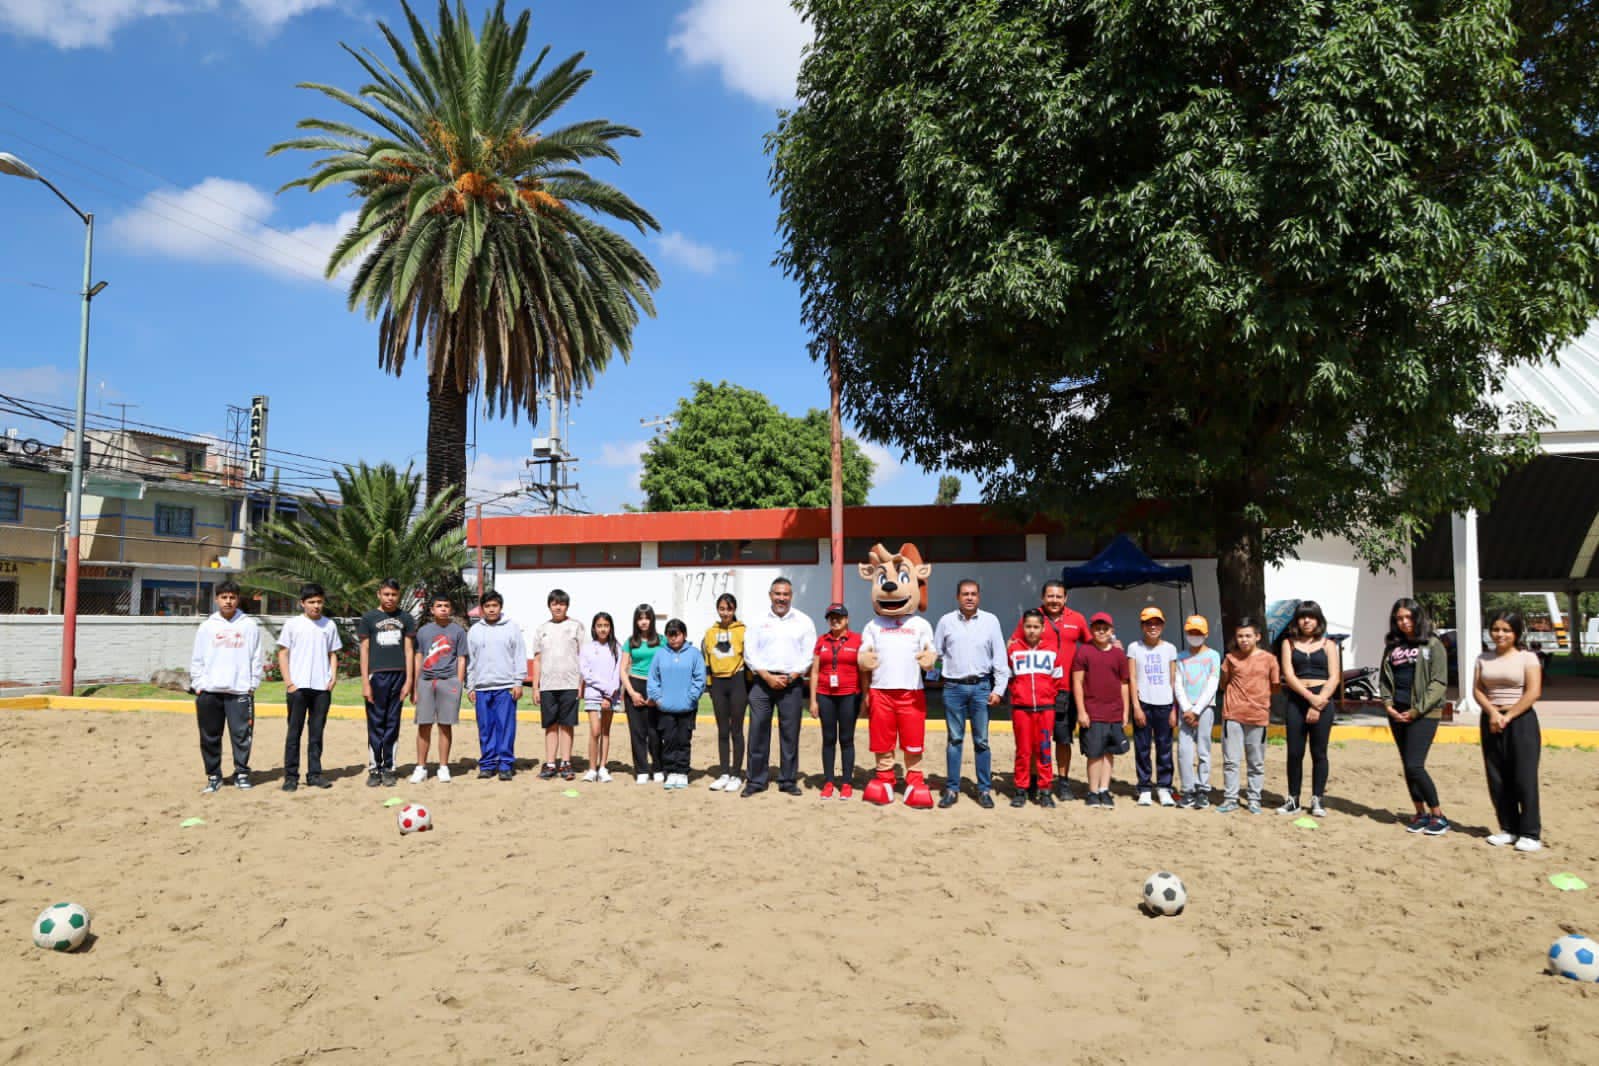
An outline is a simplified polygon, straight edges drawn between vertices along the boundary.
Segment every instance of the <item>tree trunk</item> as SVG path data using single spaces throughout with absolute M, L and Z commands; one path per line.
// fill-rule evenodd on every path
M 448 376 L 429 378 L 429 390 L 426 477 L 426 490 L 429 501 L 453 487 L 458 493 L 451 515 L 452 526 L 459 527 L 464 525 L 467 470 L 466 447 L 469 396 Z
M 1263 531 L 1261 525 L 1247 518 L 1244 513 L 1245 490 L 1234 493 L 1218 493 L 1215 520 L 1217 572 L 1222 618 L 1221 640 L 1212 641 L 1213 646 L 1223 648 L 1230 646 L 1232 633 L 1242 619 L 1250 618 L 1262 627 L 1261 636 L 1263 642 L 1270 638 L 1265 629 L 1265 606 Z

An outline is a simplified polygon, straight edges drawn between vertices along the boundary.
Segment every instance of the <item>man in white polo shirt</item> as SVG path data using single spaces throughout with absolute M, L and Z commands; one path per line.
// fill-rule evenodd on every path
M 780 745 L 779 790 L 787 795 L 801 795 L 798 779 L 798 741 L 806 700 L 805 685 L 817 637 L 813 620 L 792 606 L 792 582 L 780 576 L 769 587 L 770 610 L 751 625 L 745 640 L 745 664 L 756 675 L 749 689 L 750 713 L 747 748 L 748 767 L 747 782 L 740 796 L 747 797 L 765 791 L 768 786 L 772 716 L 776 709 Z

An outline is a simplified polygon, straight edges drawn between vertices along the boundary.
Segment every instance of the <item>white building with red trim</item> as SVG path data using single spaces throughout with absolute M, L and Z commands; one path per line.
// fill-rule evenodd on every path
M 558 587 L 570 594 L 572 615 L 587 623 L 596 611 L 608 611 L 624 633 L 638 604 L 651 605 L 661 626 L 671 616 L 684 619 L 694 640 L 714 622 L 717 596 L 732 592 L 745 619 L 765 610 L 767 587 L 779 574 L 793 581 L 795 605 L 820 622 L 830 596 L 829 513 L 820 508 L 484 518 L 468 523 L 468 543 L 483 546 L 492 575 L 489 583 L 505 596 L 507 614 L 526 625 L 545 619 L 548 592 Z M 932 566 L 929 614 L 935 618 L 954 607 L 956 584 L 967 576 L 981 582 L 984 608 L 997 614 L 1008 631 L 1025 608 L 1037 605 L 1041 584 L 1093 556 L 1109 538 L 1085 537 L 1042 518 L 1018 525 L 977 504 L 847 507 L 844 514 L 846 599 L 856 630 L 871 616 L 869 590 L 853 569 L 877 540 L 891 547 L 913 540 Z M 1302 546 L 1299 557 L 1267 571 L 1267 599 L 1314 599 L 1324 607 L 1331 631 L 1352 634 L 1349 663 L 1375 664 L 1394 598 L 1411 593 L 1408 558 L 1393 573 L 1371 574 L 1343 541 L 1315 541 Z M 1136 634 L 1138 609 L 1156 603 L 1169 619 L 1168 639 L 1179 642 L 1177 619 L 1198 609 L 1216 628 L 1220 619 L 1214 560 L 1189 547 L 1141 541 L 1142 548 L 1162 562 L 1187 562 L 1194 568 L 1193 590 L 1147 586 L 1126 590 L 1087 588 L 1072 591 L 1069 604 L 1085 614 L 1107 609 L 1125 636 Z

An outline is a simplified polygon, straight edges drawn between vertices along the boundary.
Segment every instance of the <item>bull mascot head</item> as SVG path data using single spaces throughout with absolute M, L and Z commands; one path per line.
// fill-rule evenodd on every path
M 928 602 L 927 580 L 932 566 L 923 562 L 916 545 L 909 543 L 902 544 L 897 553 L 891 553 L 880 542 L 870 549 L 868 562 L 859 564 L 859 576 L 871 583 L 874 610 L 877 615 L 887 617 L 904 617 L 926 610 Z

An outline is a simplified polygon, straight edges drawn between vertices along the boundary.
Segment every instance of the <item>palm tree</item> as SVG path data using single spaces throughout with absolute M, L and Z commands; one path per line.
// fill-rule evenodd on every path
M 564 400 L 594 379 L 615 351 L 627 358 L 640 311 L 653 315 L 658 273 L 636 246 L 595 219 L 606 216 L 647 232 L 660 226 L 622 191 L 590 177 L 580 166 L 595 157 L 621 163 L 614 142 L 639 132 L 602 119 L 539 132 L 591 77 L 578 52 L 541 75 L 548 48 L 521 67 L 531 15 L 525 10 L 511 26 L 499 1 L 474 35 L 464 3 L 440 0 L 437 33 L 431 33 L 404 2 L 410 47 L 380 21 L 396 70 L 369 50 L 345 47 L 372 80 L 355 94 L 326 84 L 301 83 L 358 113 L 375 129 L 310 117 L 297 125 L 316 134 L 276 144 L 268 154 L 293 149 L 322 153 L 309 176 L 290 183 L 314 191 L 342 182 L 362 203 L 357 222 L 335 247 L 326 268 L 330 278 L 354 266 L 348 304 L 379 320 L 379 366 L 398 376 L 410 353 L 425 350 L 429 393 L 427 487 L 431 499 L 452 485 L 460 490 L 451 518 L 459 526 L 464 508 L 468 399 L 478 387 L 487 413 L 537 418 L 538 396 L 551 389 Z
M 260 556 L 243 577 L 252 588 L 297 597 L 301 584 L 312 581 L 325 587 L 329 616 L 351 617 L 373 608 L 381 580 L 394 576 L 406 591 L 401 601 L 408 610 L 417 602 L 411 592 L 418 588 L 456 587 L 470 556 L 461 527 L 451 523 L 451 512 L 461 503 L 457 490 L 447 489 L 418 510 L 422 479 L 408 467 L 402 472 L 387 463 L 372 468 L 363 463 L 334 473 L 338 494 L 336 500 L 320 494 L 297 521 L 271 521 L 256 532 Z

